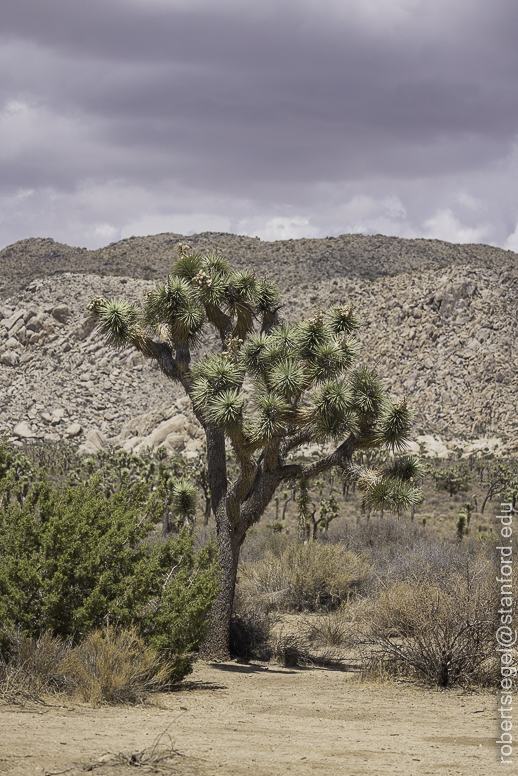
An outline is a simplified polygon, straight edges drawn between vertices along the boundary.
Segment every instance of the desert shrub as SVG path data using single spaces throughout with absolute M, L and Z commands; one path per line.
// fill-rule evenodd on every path
M 69 684 L 79 693 L 83 701 L 95 704 L 103 703 L 140 702 L 146 698 L 150 693 L 161 689 L 169 683 L 171 673 L 178 669 L 162 659 L 156 650 L 148 646 L 138 634 L 134 626 L 119 632 L 110 627 L 102 631 L 90 632 L 81 643 L 71 650 L 61 663 L 60 668 L 69 680 Z
M 61 664 L 71 650 L 71 643 L 53 635 L 50 631 L 43 632 L 39 638 L 35 639 L 26 636 L 21 632 L 2 628 L 0 656 L 0 698 L 9 703 L 22 703 L 26 701 L 37 701 L 43 695 L 65 691 L 73 686 L 61 670 Z
M 374 549 L 378 547 L 399 546 L 411 546 L 426 536 L 425 530 L 421 525 L 403 520 L 391 515 L 387 515 L 383 517 L 373 516 L 368 520 L 362 520 L 355 522 L 345 520 L 332 524 L 329 530 L 328 541 L 341 543 L 349 549 L 358 552 L 362 549 Z
M 301 634 L 287 633 L 280 633 L 271 643 L 271 658 L 285 666 L 309 665 L 311 663 L 309 653 L 309 649 L 310 645 L 305 642 Z
M 327 647 L 333 647 L 344 646 L 350 642 L 352 637 L 352 625 L 345 607 L 339 608 L 339 610 L 309 617 L 305 620 L 302 626 L 307 640 L 312 644 L 316 646 Z
M 370 579 L 371 585 L 369 589 L 363 588 L 362 593 L 374 593 L 379 587 L 381 581 L 385 583 L 401 580 L 426 577 L 437 581 L 447 578 L 452 571 L 462 573 L 468 567 L 474 568 L 478 558 L 493 559 L 496 553 L 490 542 L 483 545 L 475 539 L 467 538 L 461 543 L 453 542 L 454 534 L 446 541 L 417 523 L 412 523 L 387 516 L 383 518 L 376 518 L 358 523 L 344 522 L 330 528 L 330 540 L 343 546 L 356 553 L 364 552 L 376 573 Z
M 409 550 L 403 548 L 399 551 L 391 554 L 392 561 L 389 567 L 384 566 L 383 560 L 380 561 L 377 584 L 377 588 L 401 581 L 426 582 L 446 587 L 450 585 L 452 576 L 463 577 L 467 580 L 467 584 L 478 583 L 488 575 L 488 564 L 492 563 L 495 556 L 494 552 L 488 555 L 485 547 L 481 547 L 479 542 L 471 541 L 464 544 L 439 541 L 432 538 L 421 541 Z
M 327 666 L 340 664 L 340 652 L 334 647 L 313 643 L 307 632 L 306 628 L 303 626 L 295 632 L 282 628 L 270 638 L 270 644 L 271 659 L 286 666 L 312 666 L 316 665 Z
M 323 545 L 313 542 L 304 545 L 299 543 L 286 544 L 283 550 L 278 554 L 267 552 L 262 560 L 253 563 L 244 563 L 240 566 L 239 577 L 240 592 L 270 609 L 290 611 L 314 611 L 338 608 L 369 577 L 371 570 L 365 558 L 345 550 L 338 545 Z
M 283 532 L 274 532 L 268 529 L 264 524 L 260 525 L 249 530 L 240 554 L 240 559 L 241 563 L 253 563 L 263 559 L 268 554 L 276 556 L 280 556 L 289 544 L 293 543 L 294 540 Z
M 0 516 L 0 620 L 13 631 L 17 629 L 35 639 L 49 629 L 54 635 L 81 641 L 90 632 L 111 623 L 122 629 L 135 623 L 141 636 L 175 665 L 174 678 L 178 679 L 191 669 L 193 650 L 201 643 L 206 631 L 206 614 L 216 596 L 218 572 L 215 548 L 211 542 L 196 553 L 190 533 L 184 529 L 177 537 L 166 542 L 151 541 L 161 507 L 159 494 L 150 497 L 148 489 L 140 484 L 123 484 L 117 492 L 108 495 L 101 493 L 97 482 L 61 489 L 42 481 L 28 494 L 23 504 L 4 501 Z
M 152 692 L 162 689 L 170 682 L 170 677 L 175 668 L 161 657 L 157 651 L 146 645 L 134 627 L 117 632 L 112 626 L 102 631 L 91 632 L 80 644 L 73 646 L 71 640 L 55 636 L 47 630 L 38 638 L 32 638 L 15 631 L 3 630 L 3 648 L 0 654 L 0 698 L 11 703 L 37 702 L 52 693 L 79 694 L 82 700 L 93 704 L 142 701 Z
M 230 627 L 229 646 L 230 654 L 243 659 L 269 660 L 272 653 L 270 644 L 273 622 L 272 615 L 259 609 L 249 607 L 238 611 L 234 609 L 231 620 Z
M 412 674 L 446 688 L 457 683 L 484 682 L 488 678 L 494 646 L 495 590 L 490 568 L 486 567 L 467 574 L 450 573 L 448 580 L 435 581 L 425 577 L 396 582 L 380 593 L 376 600 L 365 606 L 363 614 L 363 648 L 367 647 L 363 654 L 364 669 L 368 670 L 381 664 L 386 672 Z

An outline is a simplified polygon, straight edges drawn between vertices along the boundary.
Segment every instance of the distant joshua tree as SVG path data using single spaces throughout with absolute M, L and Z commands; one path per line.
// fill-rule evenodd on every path
M 414 504 L 419 496 L 409 483 L 418 461 L 408 456 L 376 470 L 354 464 L 354 452 L 383 446 L 399 452 L 405 446 L 411 426 L 411 414 L 406 402 L 389 400 L 375 371 L 365 365 L 353 366 L 358 347 L 353 334 L 360 324 L 351 307 L 344 305 L 317 314 L 298 324 L 281 322 L 279 295 L 272 281 L 257 279 L 253 273 L 233 270 L 220 255 L 197 256 L 180 243 L 178 259 L 165 283 L 146 294 L 141 306 L 117 299 L 94 298 L 88 306 L 106 342 L 115 347 L 131 346 L 155 362 L 169 379 L 182 385 L 206 434 L 207 477 L 217 528 L 221 589 L 212 610 L 210 631 L 201 653 L 206 657 L 228 658 L 229 629 L 240 549 L 250 527 L 257 523 L 279 487 L 292 487 L 299 478 L 313 478 L 336 466 L 342 470 L 346 479 L 361 488 L 368 506 L 400 511 Z M 213 326 L 219 337 L 219 352 L 193 360 L 192 356 L 207 326 Z M 308 464 L 295 461 L 294 456 L 303 444 L 331 441 L 333 449 Z M 226 446 L 231 448 L 237 462 L 237 475 L 232 480 L 227 469 Z M 252 398 L 245 397 L 243 386 L 246 378 L 253 386 Z

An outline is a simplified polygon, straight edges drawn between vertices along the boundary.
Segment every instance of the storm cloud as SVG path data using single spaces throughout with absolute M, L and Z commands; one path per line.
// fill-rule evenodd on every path
M 129 235 L 162 232 L 229 231 L 271 239 L 355 232 L 434 237 L 459 242 L 486 242 L 518 250 L 518 53 L 518 5 L 512 0 L 265 0 L 260 4 L 247 0 L 4 0 L 0 17 L 0 245 L 31 236 L 48 236 L 77 245 L 96 247 Z

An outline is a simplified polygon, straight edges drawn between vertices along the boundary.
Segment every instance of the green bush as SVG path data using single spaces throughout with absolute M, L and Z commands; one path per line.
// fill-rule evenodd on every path
M 0 485 L 0 621 L 8 628 L 21 631 L 29 637 L 36 637 L 48 630 L 55 635 L 80 641 L 90 632 L 112 624 L 118 628 L 128 628 L 133 622 L 147 643 L 175 665 L 174 678 L 179 679 L 191 669 L 193 651 L 203 640 L 206 628 L 205 616 L 214 601 L 218 587 L 218 572 L 215 546 L 210 543 L 195 553 L 192 537 L 187 529 L 168 542 L 159 542 L 154 526 L 161 518 L 161 493 L 151 495 L 145 485 L 124 483 L 117 492 L 105 495 L 96 481 L 62 489 L 43 481 L 33 486 L 22 503 L 7 495 L 5 478 Z

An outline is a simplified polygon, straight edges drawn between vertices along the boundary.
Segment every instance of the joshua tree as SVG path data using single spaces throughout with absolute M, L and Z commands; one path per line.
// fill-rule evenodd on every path
M 327 535 L 328 527 L 331 521 L 339 516 L 339 511 L 338 504 L 334 495 L 329 498 L 321 498 L 319 517 L 316 516 L 317 510 L 317 506 L 313 504 L 309 490 L 311 482 L 309 477 L 304 477 L 297 481 L 298 493 L 297 492 L 296 503 L 299 511 L 298 520 L 298 526 L 299 538 L 304 541 L 312 540 L 313 541 L 317 540 L 319 530 L 324 530 Z
M 444 490 L 449 492 L 450 497 L 452 497 L 460 492 L 466 492 L 469 490 L 470 476 L 469 468 L 464 461 L 452 467 L 448 467 L 440 468 L 432 473 L 434 479 L 438 490 Z
M 239 554 L 248 529 L 259 520 L 279 486 L 288 487 L 302 477 L 312 478 L 334 467 L 342 468 L 344 475 L 363 489 L 368 505 L 399 510 L 409 506 L 418 495 L 400 476 L 395 462 L 389 474 L 354 464 L 354 452 L 384 446 L 397 450 L 405 445 L 411 425 L 411 413 L 405 401 L 390 402 L 375 371 L 361 364 L 353 368 L 357 347 L 353 332 L 360 325 L 351 307 L 343 305 L 296 324 L 282 323 L 278 290 L 269 280 L 259 280 L 251 273 L 234 271 L 220 255 L 199 256 L 179 245 L 180 256 L 165 283 L 146 295 L 140 307 L 125 300 L 94 298 L 88 307 L 106 341 L 117 348 L 131 345 L 155 362 L 169 379 L 182 385 L 206 434 L 207 476 L 216 522 L 221 573 L 220 592 L 212 610 L 211 629 L 201 653 L 206 657 L 228 657 L 228 638 Z M 191 360 L 206 327 L 214 327 L 220 344 L 218 352 Z M 313 462 L 297 462 L 293 457 L 301 445 L 318 442 L 328 443 L 329 449 Z M 236 458 L 238 475 L 231 479 L 227 468 L 226 444 Z

